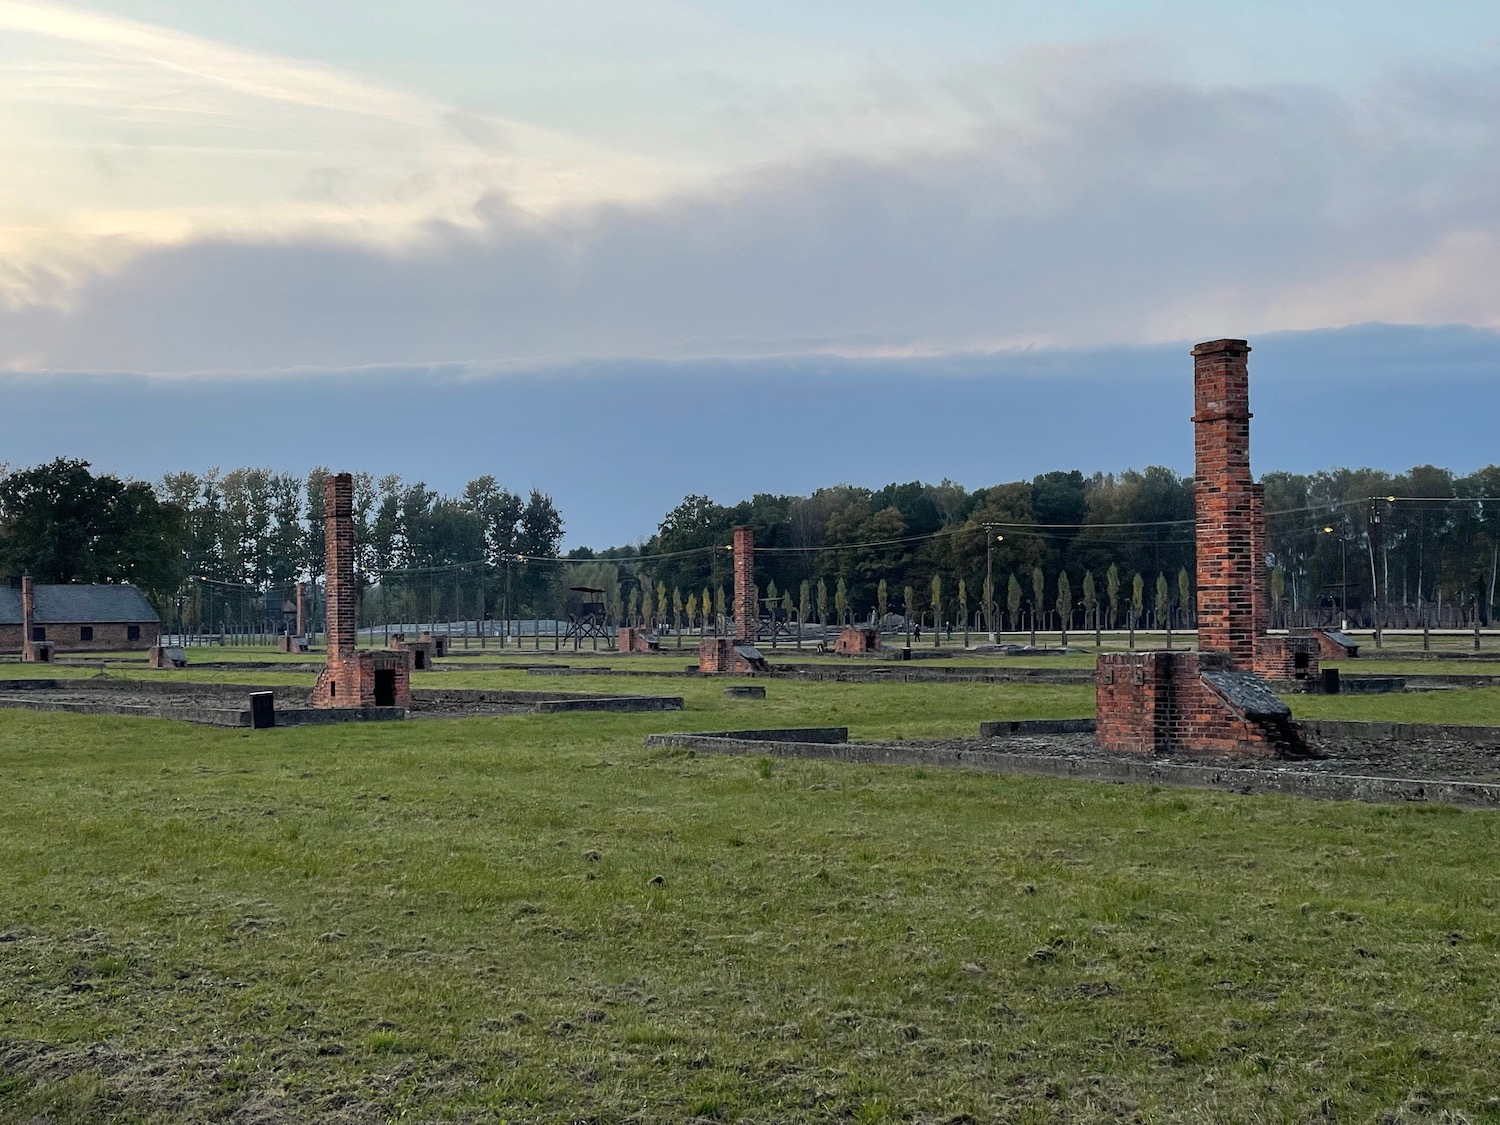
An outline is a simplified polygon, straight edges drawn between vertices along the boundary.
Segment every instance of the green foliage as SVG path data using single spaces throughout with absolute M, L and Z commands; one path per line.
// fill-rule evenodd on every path
M 882 623 L 888 611 L 888 587 L 886 578 L 882 578 L 878 581 L 876 596 L 876 611 L 877 623 Z
M 1007 611 L 1012 630 L 1018 628 L 1023 597 L 1022 588 L 1017 575 L 1010 574 L 1007 585 Z
M 40 583 L 82 583 L 133 582 L 163 608 L 185 577 L 185 554 L 189 543 L 185 509 L 178 502 L 160 500 L 148 485 L 90 473 L 89 463 L 59 458 L 51 463 L 0 477 L 0 570 L 10 574 L 29 573 Z
M 1144 611 L 1144 595 L 1145 585 L 1143 576 L 1138 572 L 1132 577 L 1132 589 L 1130 607 L 1131 623 L 1137 627 L 1141 624 Z

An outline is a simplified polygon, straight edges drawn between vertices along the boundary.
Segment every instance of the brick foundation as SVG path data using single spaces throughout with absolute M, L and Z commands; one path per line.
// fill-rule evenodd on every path
M 700 642 L 698 667 L 701 674 L 748 674 L 769 670 L 768 664 L 755 648 L 745 642 L 728 638 L 711 638 Z
M 1316 681 L 1320 674 L 1319 646 L 1312 637 L 1294 636 L 1283 637 L 1258 637 L 1254 672 L 1266 679 L 1281 681 Z
M 1159 651 L 1100 655 L 1096 667 L 1096 744 L 1108 750 L 1136 754 L 1204 753 L 1238 755 L 1297 755 L 1307 749 L 1291 725 L 1289 709 L 1256 675 L 1230 669 L 1225 654 Z
M 434 658 L 440 654 L 431 634 L 422 634 L 416 639 L 408 639 L 402 632 L 390 636 L 388 644 L 390 650 L 405 652 L 410 655 L 413 669 L 422 671 L 431 670 Z
M 155 645 L 150 649 L 148 657 L 148 666 L 153 669 L 167 669 L 182 668 L 187 666 L 185 650 L 178 646 Z
M 1359 646 L 1353 638 L 1344 633 L 1334 630 L 1299 630 L 1293 636 L 1306 639 L 1316 646 L 1318 652 L 1322 659 L 1335 660 L 1357 659 Z
M 858 655 L 879 652 L 882 646 L 879 631 L 870 626 L 851 626 L 842 629 L 835 643 L 834 652 L 843 655 Z
M 659 643 L 653 634 L 637 628 L 628 627 L 618 629 L 617 642 L 617 651 L 621 653 L 653 653 L 659 651 Z
M 397 650 L 357 650 L 357 591 L 354 575 L 353 479 L 349 473 L 330 476 L 325 483 L 325 506 L 326 586 L 328 657 L 311 695 L 312 707 L 410 707 L 410 674 L 413 661 L 410 653 Z

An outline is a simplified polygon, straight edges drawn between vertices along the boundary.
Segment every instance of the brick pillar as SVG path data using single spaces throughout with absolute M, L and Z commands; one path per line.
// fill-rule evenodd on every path
M 32 577 L 28 574 L 21 577 L 22 629 L 22 654 L 29 656 L 32 650 L 32 634 L 35 613 L 34 602 L 34 586 Z
M 298 637 L 306 637 L 305 615 L 306 609 L 306 582 L 298 581 L 295 586 L 295 630 Z
M 354 578 L 353 482 L 351 473 L 341 473 L 325 479 L 326 600 L 328 649 L 330 656 L 353 654 L 357 638 L 357 591 Z
M 1255 491 L 1249 465 L 1248 344 L 1243 340 L 1226 339 L 1202 343 L 1191 350 L 1195 361 L 1195 457 L 1196 554 L 1199 649 L 1226 654 L 1231 670 L 1253 671 L 1256 635 Z
M 734 594 L 735 640 L 753 644 L 756 638 L 758 617 L 754 579 L 754 537 L 752 527 L 734 527 L 733 537 Z

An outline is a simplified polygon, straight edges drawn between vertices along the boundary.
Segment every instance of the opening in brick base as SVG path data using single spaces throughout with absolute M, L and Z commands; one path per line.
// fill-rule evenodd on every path
M 410 683 L 411 653 L 397 650 L 365 650 L 346 655 L 331 655 L 319 676 L 310 701 L 314 707 L 346 707 L 350 708 L 393 707 L 409 709 L 411 704 Z

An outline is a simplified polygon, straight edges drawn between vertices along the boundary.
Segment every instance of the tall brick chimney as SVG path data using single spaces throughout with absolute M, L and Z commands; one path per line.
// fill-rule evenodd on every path
M 348 655 L 355 651 L 357 638 L 357 591 L 354 578 L 353 478 L 351 473 L 340 473 L 327 478 L 325 482 L 326 611 L 327 615 L 328 650 L 330 654 Z
M 21 577 L 22 631 L 22 650 L 24 658 L 29 658 L 33 641 L 33 631 L 35 611 L 34 600 L 34 586 L 32 577 L 27 573 Z
M 306 582 L 298 581 L 295 585 L 295 635 L 299 637 L 306 637 L 305 617 L 306 611 Z
M 733 529 L 734 600 L 735 636 L 737 641 L 753 644 L 756 639 L 758 619 L 754 578 L 754 536 L 752 527 L 740 526 Z
M 1196 555 L 1199 649 L 1227 655 L 1229 669 L 1248 672 L 1254 670 L 1256 641 L 1261 629 L 1259 584 L 1264 580 L 1263 531 L 1259 526 L 1262 508 L 1259 491 L 1252 479 L 1249 462 L 1248 344 L 1245 340 L 1223 339 L 1198 344 L 1193 350 L 1195 398 L 1195 457 Z

